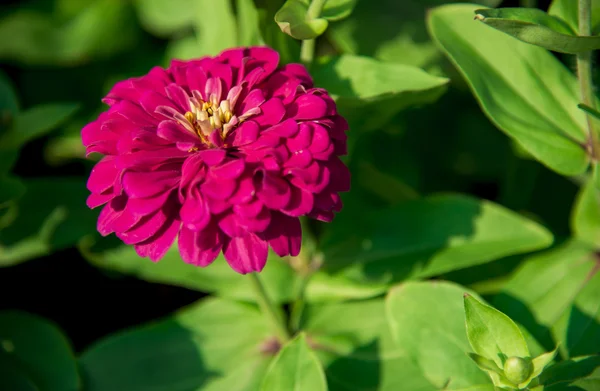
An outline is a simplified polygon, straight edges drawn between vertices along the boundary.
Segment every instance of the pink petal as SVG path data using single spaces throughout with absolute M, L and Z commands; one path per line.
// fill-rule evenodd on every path
M 99 194 L 93 193 L 88 196 L 88 197 L 86 201 L 86 205 L 91 209 L 93 209 L 108 202 L 118 195 L 113 193 L 105 194 Z
M 260 89 L 254 89 L 247 95 L 240 105 L 236 112 L 238 115 L 242 115 L 249 110 L 260 106 L 265 101 L 265 97 Z
M 168 97 L 177 105 L 176 109 L 183 113 L 184 113 L 190 110 L 190 102 L 189 97 L 186 91 L 178 85 L 174 83 L 170 83 L 166 88 L 166 92 Z
M 266 240 L 268 240 L 269 244 L 275 253 L 281 257 L 290 255 L 293 256 L 297 256 L 300 251 L 302 239 L 302 234 L 300 221 L 298 218 L 286 216 L 280 213 L 272 213 L 271 223 L 265 233 L 261 236 Z
M 241 274 L 246 274 L 252 272 L 261 272 L 266 263 L 268 252 L 268 246 L 266 241 L 260 239 L 257 235 L 248 233 L 246 236 L 232 238 L 224 247 L 224 254 L 225 258 L 233 270 Z
M 240 176 L 244 170 L 245 167 L 243 159 L 233 159 L 228 162 L 223 164 L 220 166 L 214 166 L 211 171 L 211 175 L 218 178 L 227 179 L 234 179 Z
M 212 263 L 218 256 L 222 248 L 223 243 L 219 229 L 212 225 L 201 231 L 196 232 L 183 227 L 179 233 L 178 244 L 181 257 L 184 262 L 198 266 L 205 267 Z
M 179 231 L 181 223 L 176 219 L 171 219 L 170 221 L 163 225 L 163 227 L 151 238 L 141 243 L 134 245 L 136 252 L 142 257 L 148 257 L 155 262 L 162 259 L 173 243 Z
M 168 222 L 168 218 L 162 210 L 159 210 L 151 215 L 145 216 L 134 226 L 123 232 L 116 231 L 117 236 L 126 244 L 135 244 L 147 240 L 153 236 Z
M 238 146 L 242 146 L 254 142 L 258 137 L 260 129 L 257 123 L 253 121 L 249 120 L 242 123 L 243 124 L 234 130 L 234 138 L 233 145 Z
M 291 187 L 292 190 L 290 202 L 282 210 L 282 212 L 288 215 L 293 216 L 301 216 L 306 214 L 310 212 L 313 208 L 314 200 L 313 193 L 301 188 L 293 187 Z
M 91 172 L 87 182 L 87 188 L 94 193 L 101 193 L 113 186 L 116 179 L 120 172 L 115 166 L 115 161 L 113 157 L 105 157 L 95 165 Z
M 135 213 L 140 215 L 144 215 L 152 213 L 164 206 L 167 200 L 172 193 L 172 191 L 164 191 L 154 196 L 143 198 L 129 198 L 127 205 L 127 208 L 131 210 Z
M 154 196 L 166 191 L 174 188 L 179 183 L 179 173 L 175 171 L 141 172 L 136 172 L 128 171 L 123 176 L 123 180 L 122 181 L 124 190 L 129 196 L 137 198 L 145 198 Z
M 286 110 L 279 98 L 273 98 L 268 100 L 260 106 L 262 113 L 252 118 L 253 120 L 263 127 L 266 126 L 272 126 L 280 122 L 286 114 Z
M 326 101 L 314 94 L 303 94 L 297 98 L 295 102 L 291 105 L 289 110 L 288 115 L 298 120 L 317 119 L 323 117 L 327 114 L 328 107 Z
M 272 209 L 280 209 L 284 207 L 289 203 L 291 195 L 290 187 L 287 181 L 265 171 L 262 176 L 262 179 L 255 179 L 255 186 L 257 190 L 257 196 L 266 206 Z
M 191 189 L 180 210 L 180 215 L 184 226 L 195 231 L 203 230 L 210 221 L 211 217 L 207 204 L 200 193 L 199 193 L 197 188 Z
M 270 134 L 272 133 L 280 137 L 286 138 L 290 138 L 296 135 L 299 129 L 298 124 L 294 119 L 286 119 L 286 120 L 271 127 L 264 130 L 262 134 Z
M 157 130 L 157 135 L 162 138 L 169 141 L 174 142 L 188 142 L 193 144 L 200 143 L 199 137 L 188 130 L 181 125 L 171 120 L 164 120 L 159 123 Z

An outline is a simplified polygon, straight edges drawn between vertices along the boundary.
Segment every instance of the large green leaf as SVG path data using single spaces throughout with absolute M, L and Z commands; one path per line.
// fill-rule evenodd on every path
M 279 391 L 284 390 L 313 391 L 327 391 L 327 386 L 325 376 L 322 367 L 314 353 L 308 345 L 305 334 L 301 333 L 281 349 L 277 356 L 273 361 L 265 376 L 261 387 L 261 391 Z
M 441 54 L 433 42 L 429 39 L 425 24 L 425 17 L 428 9 L 449 2 L 449 0 L 380 0 L 375 7 L 370 1 L 358 1 L 354 10 L 348 18 L 330 25 L 326 33 L 329 39 L 338 51 L 348 54 L 360 55 L 372 57 L 380 60 L 416 66 L 429 70 L 437 69 Z M 480 0 L 475 2 L 484 6 L 494 7 L 499 4 L 500 0 Z M 460 0 L 452 0 L 452 2 L 465 2 Z M 364 28 L 364 26 L 373 26 L 373 28 Z
M 133 10 L 129 3 L 117 0 L 97 0 L 89 2 L 88 6 L 69 20 L 65 22 L 55 19 L 50 15 L 25 9 L 9 14 L 0 21 L 0 58 L 16 61 L 28 64 L 50 64 L 71 65 L 109 56 L 127 49 L 133 45 L 137 39 L 138 31 Z
M 438 390 L 424 375 L 418 365 L 392 340 L 386 320 L 383 300 L 358 301 L 307 307 L 304 326 L 311 344 L 316 347 L 318 355 L 326 370 L 329 391 L 396 391 L 400 389 L 408 391 L 433 391 Z
M 446 89 L 448 79 L 433 76 L 415 67 L 397 64 L 381 62 L 367 57 L 344 55 L 337 58 L 332 59 L 323 64 L 315 65 L 312 73 L 316 86 L 327 89 L 337 102 L 340 111 L 356 129 L 372 130 L 386 124 L 392 116 L 399 111 L 408 107 L 421 105 L 433 102 L 441 96 Z
M 14 366 L 19 372 L 19 378 L 8 379 L 0 375 L 0 386 L 5 381 L 13 381 L 19 385 L 29 385 L 29 388 L 2 388 L 6 390 L 20 390 L 67 391 L 76 391 L 80 389 L 81 383 L 78 373 L 76 362 L 68 340 L 55 325 L 39 317 L 26 313 L 14 311 L 0 312 L 0 368 Z M 9 376 L 15 376 L 12 372 Z
M 237 29 L 235 17 L 232 7 L 231 0 L 223 0 L 219 1 L 209 0 L 195 0 L 194 18 L 195 22 L 194 24 L 200 46 L 199 50 L 196 57 L 200 57 L 206 55 L 216 55 L 223 50 L 237 46 Z
M 580 379 L 595 375 L 593 374 L 600 366 L 600 356 L 596 355 L 588 356 L 576 357 L 572 359 L 566 360 L 550 367 L 542 373 L 540 377 L 541 383 L 545 386 L 544 390 L 553 391 L 581 391 L 583 388 L 571 387 L 571 383 L 576 382 Z
M 135 0 L 134 3 L 138 15 L 142 24 L 147 30 L 156 35 L 167 37 L 193 24 L 195 4 L 193 0 Z
M 260 19 L 259 12 L 253 1 L 255 0 L 237 0 L 236 3 L 237 16 L 238 38 L 237 44 L 240 46 L 244 46 L 263 45 L 264 43 L 261 33 L 259 23 Z
M 469 344 L 465 327 L 463 307 L 463 298 L 466 288 L 446 282 L 407 282 L 390 291 L 386 300 L 386 311 L 393 337 L 398 345 L 402 347 L 427 379 L 438 389 L 454 390 L 491 384 L 487 375 L 465 354 L 471 350 Z
M 496 126 L 515 140 L 537 159 L 562 175 L 574 175 L 583 173 L 590 162 L 583 146 L 586 139 L 586 117 L 577 107 L 579 95 L 576 77 L 545 49 L 521 42 L 488 26 L 470 21 L 473 17 L 476 6 L 463 4 L 438 7 L 429 14 L 428 23 L 431 35 L 465 77 L 484 111 Z
M 53 250 L 65 248 L 73 245 L 86 235 L 96 231 L 96 222 L 97 212 L 88 209 L 84 201 L 88 193 L 85 187 L 85 179 L 81 178 L 47 178 L 22 180 L 25 186 L 25 194 L 16 202 L 16 215 L 10 225 L 6 227 L 0 227 L 0 266 L 7 266 L 51 253 Z
M 83 353 L 79 361 L 86 380 L 86 391 L 113 391 L 117 390 L 138 391 L 190 391 L 194 390 L 211 391 L 256 391 L 277 344 L 269 333 L 269 325 L 254 306 L 218 299 L 208 299 L 184 309 L 168 318 L 108 337 L 100 341 Z
M 25 188 L 22 181 L 18 177 L 10 176 L 5 176 L 0 173 L 0 207 L 5 203 L 11 200 L 19 197 L 25 192 Z
M 156 263 L 144 258 L 140 258 L 131 246 L 123 245 L 104 251 L 97 251 L 86 245 L 82 246 L 83 253 L 95 266 L 133 275 L 143 280 L 178 286 L 208 292 L 213 292 L 221 296 L 248 301 L 255 301 L 255 294 L 248 276 L 240 275 L 231 269 L 221 254 L 214 263 L 205 268 L 187 264 L 181 260 L 176 244 L 175 243 L 162 260 Z M 289 265 L 271 253 L 264 269 L 261 273 L 261 278 L 270 297 L 277 302 L 291 301 L 295 291 L 295 274 Z
M 32 139 L 40 136 L 54 129 L 63 123 L 75 113 L 79 107 L 77 104 L 68 103 L 48 104 L 37 106 L 21 112 L 17 114 L 11 127 L 0 138 L 0 146 L 6 148 L 17 148 L 23 145 Z
M 500 310 L 524 326 L 550 351 L 559 343 L 562 354 L 569 356 L 592 353 L 593 340 L 600 337 L 600 329 L 598 320 L 600 304 L 597 299 L 600 277 L 595 271 L 596 266 L 592 247 L 587 244 L 574 240 L 566 243 L 555 249 L 530 257 L 505 285 L 501 293 L 494 299 L 493 304 Z M 579 337 L 586 335 L 585 342 Z
M 427 277 L 487 262 L 510 255 L 531 251 L 547 247 L 552 243 L 552 235 L 543 227 L 496 204 L 461 195 L 446 194 L 406 202 L 392 208 L 367 213 L 355 208 L 343 213 L 332 223 L 322 244 L 325 260 L 324 267 L 332 271 L 350 267 L 346 274 L 361 281 L 386 282 L 408 278 L 418 278 Z
M 600 247 L 600 191 L 592 177 L 591 177 L 583 187 L 577 197 L 577 201 L 575 205 L 571 219 L 571 227 L 574 235 L 578 238 L 587 242 L 596 248 Z
M 549 14 L 562 19 L 570 26 L 573 31 L 578 31 L 578 2 L 571 0 L 553 0 L 548 10 Z M 600 0 L 591 0 L 592 8 L 591 12 L 592 20 L 592 26 L 597 26 L 600 22 Z
M 546 13 L 541 10 L 533 8 L 501 8 L 499 9 L 484 9 L 476 11 L 476 19 L 481 21 L 487 25 L 499 30 L 524 42 L 536 45 L 557 52 L 573 54 L 592 51 L 600 48 L 600 36 L 576 36 L 567 23 Z

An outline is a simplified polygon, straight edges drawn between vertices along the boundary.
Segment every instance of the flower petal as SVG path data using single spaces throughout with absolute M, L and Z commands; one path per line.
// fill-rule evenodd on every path
M 218 256 L 223 246 L 222 235 L 217 226 L 210 225 L 203 230 L 196 232 L 183 227 L 179 233 L 178 242 L 179 250 L 183 261 L 187 263 L 202 267 L 205 267 L 212 263 Z
M 268 246 L 266 241 L 261 239 L 255 234 L 248 233 L 244 236 L 232 238 L 224 247 L 224 254 L 225 258 L 232 269 L 241 274 L 246 274 L 252 272 L 260 272 L 265 266 L 268 254 Z

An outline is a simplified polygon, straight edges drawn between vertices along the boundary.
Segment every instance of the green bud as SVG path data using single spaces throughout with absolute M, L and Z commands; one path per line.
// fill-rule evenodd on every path
M 510 357 L 505 361 L 504 366 L 504 374 L 508 380 L 517 385 L 523 382 L 528 379 L 532 372 L 532 366 L 529 360 L 524 359 L 520 357 Z

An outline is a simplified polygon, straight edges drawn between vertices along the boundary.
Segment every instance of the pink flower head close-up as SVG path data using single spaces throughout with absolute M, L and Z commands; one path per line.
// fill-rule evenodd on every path
M 88 155 L 95 152 L 104 155 L 91 172 L 87 186 L 91 193 L 87 201 L 89 208 L 102 207 L 96 227 L 103 236 L 113 233 L 125 243 L 133 246 L 139 255 L 158 262 L 177 239 L 182 261 L 204 267 L 214 261 L 221 251 L 231 267 L 239 273 L 261 271 L 266 263 L 269 245 L 278 256 L 297 256 L 300 250 L 302 235 L 299 216 L 308 216 L 329 223 L 342 206 L 339 193 L 350 190 L 350 173 L 339 157 L 346 154 L 346 138 L 347 122 L 337 112 L 335 103 L 324 89 L 313 87 L 313 81 L 304 66 L 297 64 L 279 65 L 279 54 L 266 46 L 226 50 L 217 56 L 187 61 L 173 60 L 168 68 L 154 67 L 147 75 L 118 82 L 103 100 L 110 108 L 82 129 L 82 139 Z

